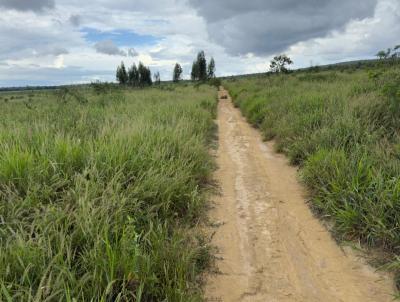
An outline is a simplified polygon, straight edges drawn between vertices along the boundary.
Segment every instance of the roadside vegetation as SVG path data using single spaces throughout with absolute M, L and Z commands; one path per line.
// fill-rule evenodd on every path
M 300 165 L 302 179 L 311 193 L 311 204 L 316 211 L 333 222 L 335 234 L 339 239 L 360 241 L 383 252 L 380 263 L 386 263 L 385 267 L 395 271 L 399 277 L 400 267 L 400 105 L 400 65 L 398 59 L 386 52 L 388 58 L 363 64 L 359 63 L 355 64 L 332 66 L 328 68 L 312 68 L 287 74 L 281 73 L 225 79 L 224 84 L 230 91 L 236 104 L 251 123 L 261 130 L 266 140 L 275 139 L 277 150 L 288 155 L 292 164 Z M 397 276 L 398 285 L 400 280 Z
M 209 258 L 207 241 L 198 228 L 205 210 L 209 181 L 213 166 L 208 150 L 213 134 L 216 105 L 214 88 L 204 85 L 199 87 L 163 85 L 158 88 L 138 90 L 123 89 L 111 84 L 95 83 L 91 86 L 61 89 L 32 97 L 32 101 L 15 100 L 11 94 L 1 95 L 0 132 L 0 301 L 201 301 L 199 274 L 207 265 Z

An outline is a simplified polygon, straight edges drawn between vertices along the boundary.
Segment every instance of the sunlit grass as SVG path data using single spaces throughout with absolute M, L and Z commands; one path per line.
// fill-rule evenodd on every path
M 48 92 L 28 106 L 23 102 L 8 101 L 1 104 L 0 119 L 0 301 L 197 301 L 202 299 L 198 284 L 198 275 L 207 263 L 208 248 L 194 227 L 200 220 L 205 207 L 205 191 L 213 166 L 208 150 L 214 126 L 213 121 L 216 106 L 214 89 L 203 86 L 199 88 L 179 87 L 166 90 L 153 89 L 129 91 L 116 91 L 96 97 L 89 89 L 82 92 L 89 102 L 82 103 L 72 99 L 65 102 L 58 101 L 55 94 Z

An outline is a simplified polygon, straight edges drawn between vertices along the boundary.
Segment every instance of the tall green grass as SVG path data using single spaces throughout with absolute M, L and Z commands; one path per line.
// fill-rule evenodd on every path
M 2 102 L 0 113 L 0 301 L 200 301 L 199 274 L 208 263 L 208 247 L 197 226 L 204 212 L 208 182 L 213 166 L 208 150 L 213 131 L 216 105 L 214 89 L 203 86 L 198 88 L 184 87 L 163 91 L 156 89 L 129 91 L 116 90 L 97 96 L 88 88 L 79 91 L 80 98 L 70 97 L 60 99 L 58 93 L 45 93 L 28 106 L 24 102 Z
M 400 86 L 400 68 L 396 66 L 367 71 L 345 72 L 332 71 L 316 72 L 303 72 L 279 76 L 262 76 L 245 79 L 231 79 L 224 83 L 233 95 L 234 101 L 251 123 L 260 129 L 266 139 L 276 139 L 278 151 L 283 152 L 288 155 L 292 163 L 302 167 L 301 174 L 304 182 L 310 190 L 313 207 L 320 213 L 334 222 L 336 235 L 342 239 L 359 240 L 370 246 L 382 249 L 391 254 L 391 259 L 395 261 L 400 252 Z M 390 267 L 399 272 L 400 266 L 398 261 Z

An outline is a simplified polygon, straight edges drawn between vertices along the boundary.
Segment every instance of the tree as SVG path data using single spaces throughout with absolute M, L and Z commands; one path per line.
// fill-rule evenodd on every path
M 128 73 L 128 81 L 129 85 L 134 86 L 132 87 L 137 87 L 139 84 L 139 73 L 135 63 L 133 63 L 133 65 L 129 68 Z
M 160 85 L 161 81 L 160 74 L 161 73 L 157 72 L 154 74 L 154 82 L 156 85 Z
M 199 79 L 199 69 L 198 62 L 196 61 L 194 61 L 192 65 L 191 77 L 192 81 L 195 81 Z
M 391 59 L 394 61 L 398 58 L 400 58 L 400 45 L 397 45 L 392 48 L 388 48 L 387 50 L 381 50 L 375 55 L 381 60 L 386 60 Z
M 204 51 L 200 51 L 197 56 L 198 75 L 198 79 L 201 81 L 203 81 L 207 80 L 207 62 L 206 60 Z
M 396 45 L 393 49 L 393 52 L 392 57 L 395 58 L 400 58 L 400 45 Z
M 139 86 L 141 87 L 150 86 L 152 85 L 152 81 L 151 72 L 149 68 L 145 66 L 142 62 L 139 62 L 138 68 L 139 78 Z
M 153 84 L 152 80 L 151 71 L 149 67 L 146 67 L 146 72 L 145 83 L 147 86 L 151 86 Z
M 128 82 L 128 75 L 125 67 L 124 62 L 121 62 L 121 65 L 117 67 L 116 78 L 120 85 L 126 85 Z
M 198 80 L 203 81 L 207 80 L 208 76 L 207 67 L 207 62 L 206 60 L 204 51 L 200 51 L 197 56 L 197 59 L 193 62 L 191 75 L 191 79 L 194 80 Z
M 209 79 L 215 78 L 215 68 L 216 70 L 215 62 L 214 58 L 211 58 L 211 59 L 208 66 L 207 70 L 207 74 Z
M 382 50 L 380 51 L 376 54 L 377 57 L 382 60 L 386 58 L 386 51 Z
M 392 50 L 391 48 L 388 48 L 386 52 L 386 58 L 389 58 L 391 54 Z
M 173 82 L 179 82 L 181 80 L 181 76 L 183 71 L 181 65 L 178 63 L 176 63 L 173 71 Z
M 289 65 L 293 64 L 293 62 L 287 55 L 283 54 L 284 55 L 275 56 L 273 60 L 272 60 L 270 64 L 270 68 L 271 72 L 282 73 L 286 73 L 289 71 L 287 67 Z

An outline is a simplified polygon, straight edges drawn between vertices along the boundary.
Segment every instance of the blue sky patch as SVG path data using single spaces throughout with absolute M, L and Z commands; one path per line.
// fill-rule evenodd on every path
M 162 39 L 151 35 L 144 35 L 138 34 L 132 31 L 126 30 L 102 31 L 96 29 L 90 28 L 84 28 L 80 30 L 83 33 L 86 40 L 92 43 L 96 43 L 100 41 L 108 40 L 112 40 L 118 47 L 124 46 L 135 47 L 143 45 L 153 45 Z

